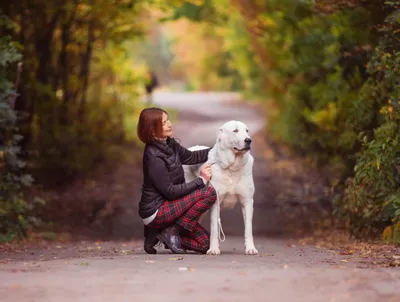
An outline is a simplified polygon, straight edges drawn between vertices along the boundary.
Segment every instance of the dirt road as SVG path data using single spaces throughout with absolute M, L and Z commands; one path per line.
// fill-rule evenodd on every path
M 283 301 L 328 302 L 351 301 L 369 302 L 376 301 L 400 301 L 400 269 L 371 266 L 361 259 L 357 252 L 342 253 L 303 243 L 290 238 L 285 232 L 282 216 L 283 203 L 289 199 L 282 198 L 283 190 L 274 186 L 275 172 L 269 171 L 262 140 L 252 151 L 256 162 L 254 170 L 256 189 L 254 219 L 255 244 L 260 254 L 256 256 L 244 256 L 243 223 L 239 208 L 222 212 L 222 224 L 228 239 L 221 245 L 222 256 L 187 255 L 175 256 L 160 248 L 158 254 L 151 257 L 143 252 L 141 238 L 137 240 L 100 242 L 56 243 L 48 247 L 28 247 L 3 253 L 1 259 L 13 259 L 3 262 L 0 267 L 0 301 L 25 301 L 55 302 L 72 301 L 171 301 L 214 302 L 253 301 L 268 302 Z M 245 122 L 254 134 L 263 128 L 264 120 L 259 109 L 231 101 L 237 96 L 230 94 L 180 94 L 158 93 L 155 97 L 156 105 L 179 109 L 179 123 L 174 126 L 174 132 L 184 146 L 199 144 L 212 145 L 215 140 L 216 129 L 225 121 L 235 119 Z M 125 214 L 125 220 L 137 219 L 124 225 L 128 227 L 136 226 L 139 230 L 140 223 L 135 216 Z M 141 234 L 137 230 L 131 234 Z M 135 213 L 135 207 L 129 213 Z

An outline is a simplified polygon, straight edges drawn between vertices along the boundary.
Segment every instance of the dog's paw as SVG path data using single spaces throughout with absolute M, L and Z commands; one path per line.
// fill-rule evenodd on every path
M 221 253 L 219 248 L 217 247 L 215 248 L 211 248 L 207 251 L 207 255 L 220 255 Z
M 258 255 L 258 253 L 257 249 L 253 246 L 249 247 L 246 247 L 245 252 L 246 255 Z

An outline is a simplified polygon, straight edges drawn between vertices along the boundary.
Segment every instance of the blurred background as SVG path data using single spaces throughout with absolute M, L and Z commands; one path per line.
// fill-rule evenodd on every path
M 400 241 L 400 116 L 399 112 L 400 46 L 400 8 L 397 1 L 363 0 L 120 0 L 13 0 L 0 3 L 0 164 L 1 174 L 0 197 L 0 242 L 32 236 L 54 239 L 58 229 L 69 230 L 89 225 L 113 211 L 113 202 L 126 193 L 125 187 L 140 187 L 131 173 L 118 180 L 113 179 L 116 169 L 135 170 L 140 180 L 141 145 L 136 138 L 136 123 L 141 110 L 153 103 L 152 91 L 238 92 L 246 102 L 256 103 L 265 108 L 265 137 L 295 153 L 309 159 L 309 165 L 317 168 L 328 167 L 333 211 L 356 236 L 379 236 L 388 241 Z M 112 182 L 129 184 L 110 195 L 107 184 Z M 174 122 L 178 116 L 171 110 Z

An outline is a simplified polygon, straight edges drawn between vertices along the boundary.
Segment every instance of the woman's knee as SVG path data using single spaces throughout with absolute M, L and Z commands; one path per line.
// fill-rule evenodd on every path
M 209 200 L 212 204 L 215 203 L 215 202 L 217 198 L 217 193 L 214 187 L 210 184 L 209 185 L 201 189 L 202 191 L 202 198 L 205 199 Z

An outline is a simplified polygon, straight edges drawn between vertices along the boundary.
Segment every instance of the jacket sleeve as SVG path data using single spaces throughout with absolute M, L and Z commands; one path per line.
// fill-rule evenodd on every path
M 160 157 L 154 157 L 149 159 L 149 176 L 155 188 L 168 200 L 175 200 L 180 198 L 186 195 L 191 193 L 197 189 L 205 186 L 203 180 L 199 177 L 193 181 L 188 183 L 178 184 L 177 185 L 173 184 L 170 178 L 168 170 L 165 163 Z
M 179 144 L 177 144 L 178 153 L 182 164 L 187 165 L 191 165 L 198 164 L 206 162 L 208 158 L 208 154 L 211 149 L 212 148 L 203 149 L 201 150 L 191 151 L 185 148 Z

